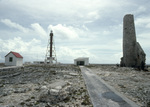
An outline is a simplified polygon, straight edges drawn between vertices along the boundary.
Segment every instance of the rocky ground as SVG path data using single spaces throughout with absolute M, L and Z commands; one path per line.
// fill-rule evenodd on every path
M 5 66 L 4 63 L 0 63 L 0 68 Z
M 83 80 L 79 67 L 71 65 L 59 65 L 55 66 L 43 65 L 30 65 L 20 68 L 18 68 L 6 70 L 0 70 L 0 107 L 92 107 L 92 105 Z
M 123 94 L 130 99 L 135 102 L 142 107 L 150 107 L 150 72 L 148 71 L 139 71 L 135 69 L 131 68 L 119 67 L 114 66 L 100 65 L 93 65 L 88 67 L 94 71 L 92 72 L 94 72 L 110 85 L 116 89 L 118 91 Z

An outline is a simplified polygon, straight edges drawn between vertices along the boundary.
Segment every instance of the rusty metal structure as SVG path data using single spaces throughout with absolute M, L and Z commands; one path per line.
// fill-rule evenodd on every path
M 49 36 L 51 37 L 49 38 L 46 52 L 45 61 L 46 64 L 53 64 L 57 63 L 56 51 L 55 50 L 54 38 L 53 35 L 54 37 L 53 32 L 54 31 L 51 31 Z

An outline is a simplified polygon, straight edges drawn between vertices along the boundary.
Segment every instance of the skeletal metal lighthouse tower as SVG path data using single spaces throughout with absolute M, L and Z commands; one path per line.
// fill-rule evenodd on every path
M 51 31 L 50 35 L 50 39 L 48 41 L 47 49 L 45 58 L 45 62 L 46 64 L 50 64 L 57 63 L 56 53 L 55 48 L 53 36 L 53 32 Z

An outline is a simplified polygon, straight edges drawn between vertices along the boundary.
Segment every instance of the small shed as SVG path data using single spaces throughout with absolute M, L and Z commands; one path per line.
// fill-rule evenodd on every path
M 89 65 L 89 58 L 87 57 L 79 57 L 81 58 L 74 59 L 74 64 L 77 65 Z
M 5 57 L 5 65 L 8 66 L 22 66 L 23 64 L 23 58 L 19 53 L 15 52 L 12 52 L 12 51 L 8 53 Z

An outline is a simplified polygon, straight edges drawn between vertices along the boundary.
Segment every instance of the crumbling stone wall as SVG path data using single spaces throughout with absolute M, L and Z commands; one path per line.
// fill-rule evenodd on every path
M 134 23 L 134 19 L 133 15 L 129 14 L 128 14 L 124 16 L 123 23 L 123 57 L 121 59 L 121 66 L 130 67 L 136 67 L 140 69 L 144 69 L 145 63 L 145 57 L 146 55 L 140 45 L 136 40 L 136 35 Z
M 137 66 L 139 69 L 143 69 L 144 71 L 145 63 L 146 57 L 145 59 L 146 55 L 143 50 L 139 43 L 137 42 L 136 46 L 137 44 Z

